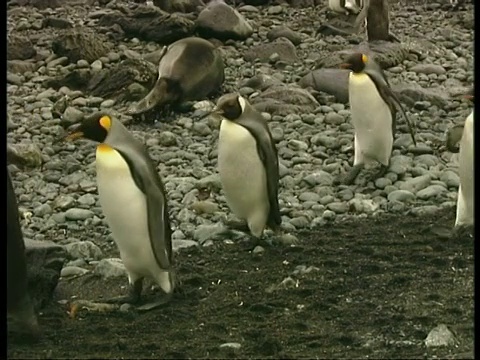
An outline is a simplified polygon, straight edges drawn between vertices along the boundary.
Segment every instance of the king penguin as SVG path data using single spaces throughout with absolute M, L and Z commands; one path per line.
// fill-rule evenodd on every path
M 99 143 L 96 149 L 97 184 L 101 206 L 119 251 L 129 279 L 129 295 L 107 300 L 107 302 L 124 302 L 136 304 L 140 301 L 144 277 L 152 278 L 170 298 L 175 286 L 172 253 L 171 230 L 164 186 L 146 149 L 126 128 L 119 120 L 108 115 L 97 113 L 85 119 L 66 136 L 66 140 L 85 138 Z M 149 310 L 166 303 L 165 299 L 140 306 L 138 310 Z
M 452 152 L 458 153 L 460 186 L 459 184 L 456 214 L 455 228 L 474 225 L 474 181 L 473 177 L 474 167 L 474 112 L 473 109 L 466 119 L 464 125 L 457 125 L 447 131 L 447 149 Z M 473 102 L 474 98 L 473 88 L 466 97 Z M 458 142 L 460 147 L 454 147 Z
M 342 179 L 344 184 L 352 184 L 365 165 L 369 165 L 377 161 L 382 166 L 374 178 L 383 176 L 389 166 L 396 126 L 396 112 L 398 107 L 408 124 L 414 145 L 416 143 L 414 130 L 400 102 L 391 89 L 387 79 L 380 66 L 372 59 L 361 53 L 354 53 L 348 57 L 346 62 L 340 67 L 352 70 L 350 74 L 348 83 L 350 108 L 354 131 L 354 162 L 350 172 Z
M 266 121 L 248 102 L 245 98 L 235 93 L 230 93 L 219 98 L 214 112 L 222 117 L 219 134 L 218 151 L 218 169 L 223 190 L 229 207 L 238 218 L 245 220 L 252 235 L 257 239 L 261 239 L 266 226 L 275 231 L 279 230 L 282 221 L 279 209 L 278 197 L 279 179 L 279 165 L 276 147 Z

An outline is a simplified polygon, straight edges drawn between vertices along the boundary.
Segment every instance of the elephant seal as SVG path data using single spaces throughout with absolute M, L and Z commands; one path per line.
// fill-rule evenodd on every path
M 210 95 L 220 88 L 225 78 L 224 71 L 224 63 L 220 53 L 210 41 L 197 37 L 188 37 L 183 39 L 179 40 L 164 48 L 160 58 L 158 69 L 158 78 L 153 88 L 145 98 L 129 109 L 129 114 L 142 114 L 158 106 L 169 104 L 179 104 L 186 101 L 197 100 L 203 99 Z

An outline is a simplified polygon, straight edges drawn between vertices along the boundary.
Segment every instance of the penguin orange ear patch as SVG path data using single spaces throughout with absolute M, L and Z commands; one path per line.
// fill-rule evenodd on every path
M 362 62 L 365 63 L 368 61 L 368 57 L 364 54 L 362 54 Z
M 99 120 L 99 123 L 102 127 L 108 131 L 111 127 L 111 118 L 109 116 L 105 115 L 106 116 L 102 116 Z
M 113 150 L 110 146 L 104 143 L 100 143 L 97 147 L 97 151 L 104 152 L 109 152 Z

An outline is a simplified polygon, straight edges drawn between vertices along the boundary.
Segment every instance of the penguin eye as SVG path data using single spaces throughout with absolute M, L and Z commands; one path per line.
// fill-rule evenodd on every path
M 99 120 L 99 124 L 106 130 L 110 130 L 111 126 L 111 118 L 109 116 L 105 115 L 106 116 L 102 116 Z

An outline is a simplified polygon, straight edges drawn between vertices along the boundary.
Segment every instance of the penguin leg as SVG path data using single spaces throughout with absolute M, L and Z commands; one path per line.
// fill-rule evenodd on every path
M 384 164 L 380 164 L 380 169 L 372 176 L 370 180 L 373 181 L 384 176 L 389 168 L 389 164 L 385 165 Z
M 104 302 L 109 303 L 120 303 L 137 304 L 140 300 L 143 287 L 143 278 L 133 278 L 129 273 L 129 283 L 128 294 L 123 296 L 116 297 L 105 300 Z
M 473 210 L 473 204 L 471 205 L 467 203 L 468 199 L 467 200 L 463 193 L 462 187 L 460 184 L 458 191 L 457 207 L 456 212 L 456 216 L 455 227 L 473 225 L 474 221 Z
M 247 221 L 250 232 L 253 238 L 253 242 L 255 246 L 271 246 L 272 242 L 267 239 L 264 234 L 265 229 L 268 216 L 268 211 L 265 211 L 265 209 L 261 209 L 256 211 Z
M 342 178 L 340 180 L 341 183 L 347 185 L 351 185 L 355 180 L 361 171 L 364 167 L 365 162 L 365 158 L 362 151 L 356 134 L 355 133 L 354 142 L 354 162 L 352 167 L 346 175 Z
M 154 277 L 154 278 L 158 285 L 162 288 L 163 292 L 162 296 L 158 299 L 152 302 L 147 303 L 137 307 L 137 310 L 142 311 L 149 311 L 155 309 L 164 305 L 168 304 L 172 298 L 175 287 L 176 282 L 174 273 L 170 271 L 161 271 L 161 272 Z

